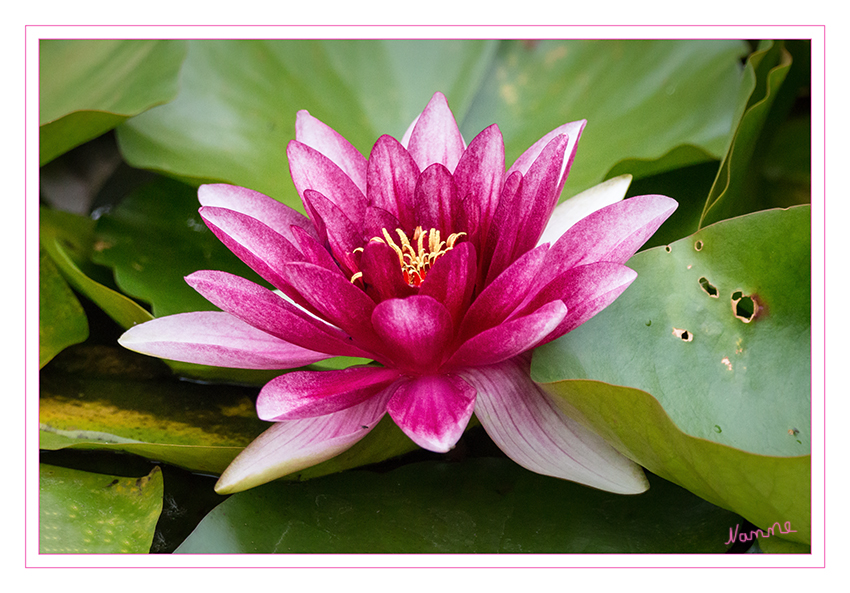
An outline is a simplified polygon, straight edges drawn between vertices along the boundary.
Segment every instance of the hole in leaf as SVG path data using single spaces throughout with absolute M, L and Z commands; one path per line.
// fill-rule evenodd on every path
M 691 342 L 693 339 L 693 335 L 685 329 L 673 328 L 672 335 L 686 342 Z
M 719 425 L 715 425 L 714 427 L 714 431 L 719 434 L 720 433 L 723 431 Z
M 651 320 L 648 320 L 646 323 L 647 328 L 648 327 L 651 326 Z
M 742 291 L 736 291 L 732 293 L 731 302 L 734 316 L 745 323 L 749 323 L 753 320 L 758 309 L 758 305 L 753 297 L 743 295 Z
M 666 245 L 668 246 L 665 246 L 665 251 L 668 253 L 670 253 L 672 250 L 670 245 Z
M 707 278 L 701 276 L 698 281 L 701 287 L 710 297 L 714 298 L 718 298 L 718 291 L 716 287 L 709 282 Z
M 704 245 L 703 241 L 699 240 L 698 239 L 695 243 L 695 247 L 694 245 L 696 251 L 701 251 Z
M 792 436 L 797 436 L 798 433 L 799 435 L 799 430 L 795 428 L 791 428 L 788 430 L 788 434 Z

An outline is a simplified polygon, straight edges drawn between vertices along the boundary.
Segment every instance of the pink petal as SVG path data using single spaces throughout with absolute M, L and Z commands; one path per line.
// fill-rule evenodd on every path
M 637 494 L 648 489 L 648 483 L 640 467 L 623 456 L 599 436 L 564 414 L 529 377 L 527 356 L 491 366 L 465 369 L 459 374 L 477 390 L 475 413 L 490 437 L 510 458 L 531 471 L 573 481 L 603 490 L 624 494 Z
M 351 220 L 357 225 L 362 225 L 363 216 L 367 203 L 365 195 L 351 179 L 334 163 L 330 159 L 311 147 L 297 141 L 290 141 L 287 147 L 287 156 L 289 160 L 290 170 L 293 182 L 300 196 L 304 199 L 304 192 L 309 189 L 319 192 L 338 207 Z
M 509 317 L 525 299 L 530 287 L 536 279 L 549 246 L 539 246 L 520 257 L 481 292 L 475 299 L 467 310 L 460 327 L 459 336 L 465 339 L 497 325 Z
M 386 412 L 386 398 L 373 397 L 360 404 L 334 414 L 308 419 L 283 421 L 275 424 L 263 433 L 239 454 L 218 480 L 215 489 L 219 494 L 228 494 L 249 489 L 312 466 L 332 458 L 348 449 L 368 434 Z
M 559 173 L 564 156 L 563 152 L 568 140 L 566 136 L 557 136 L 550 141 L 523 176 L 521 184 L 515 193 L 504 195 L 496 210 L 487 243 L 493 254 L 488 273 L 487 284 L 521 255 L 534 247 L 553 211 L 557 202 Z
M 429 296 L 416 295 L 403 299 L 392 299 L 384 301 L 376 306 L 372 315 L 372 326 L 385 345 L 386 351 L 392 358 L 394 368 L 415 373 L 426 373 L 435 370 L 445 354 L 445 349 L 453 336 L 453 327 L 451 315 L 443 305 Z
M 504 322 L 473 337 L 464 342 L 443 366 L 444 369 L 452 369 L 460 367 L 494 364 L 511 358 L 535 347 L 551 333 L 561 322 L 567 314 L 567 307 L 559 300 L 544 305 L 531 314 Z
M 284 278 L 310 306 L 314 308 L 326 321 L 341 329 L 353 338 L 354 345 L 375 354 L 381 353 L 382 349 L 380 342 L 372 329 L 371 320 L 375 304 L 364 292 L 342 276 L 319 266 L 307 263 L 293 263 L 283 267 L 281 273 Z
M 420 170 L 424 171 L 427 167 L 434 163 L 439 163 L 445 166 L 450 172 L 454 171 L 460 158 L 464 151 L 465 145 L 454 117 L 443 94 L 436 92 L 418 119 L 412 131 L 407 148 Z
M 332 161 L 352 180 L 362 193 L 366 194 L 366 176 L 367 162 L 360 152 L 355 148 L 341 135 L 333 129 L 311 115 L 306 110 L 302 110 L 297 113 L 295 126 L 296 140 L 320 152 Z
M 380 137 L 373 147 L 369 158 L 367 172 L 367 195 L 370 205 L 386 211 L 393 215 L 406 229 L 411 226 L 415 226 L 413 214 L 414 192 L 420 170 L 406 149 L 391 136 L 384 135 Z
M 415 189 L 414 206 L 416 222 L 425 230 L 432 229 L 439 229 L 443 240 L 456 229 L 460 208 L 457 192 L 451 173 L 442 164 L 436 163 L 426 168 L 419 177 Z
M 304 371 L 287 373 L 272 380 L 263 387 L 257 401 L 257 412 L 260 419 L 268 421 L 277 421 L 308 418 L 335 413 L 359 404 L 376 395 L 399 377 L 399 371 L 379 367 L 367 366 L 331 371 Z
M 524 175 L 551 140 L 560 135 L 567 135 L 570 139 L 564 150 L 564 157 L 560 171 L 559 188 L 562 188 L 570 167 L 575 157 L 578 142 L 582 132 L 587 123 L 586 119 L 562 125 L 548 133 L 536 142 L 517 159 L 507 172 L 506 177 L 515 171 L 519 171 Z M 558 195 L 560 195 L 560 189 L 558 189 Z
M 228 209 L 248 216 L 262 222 L 292 243 L 291 227 L 295 226 L 316 237 L 313 226 L 309 219 L 302 214 L 268 196 L 246 188 L 223 184 L 200 185 L 198 192 L 199 200 L 202 206 Z
M 632 180 L 632 175 L 626 174 L 608 180 L 584 191 L 560 203 L 553 212 L 537 244 L 548 243 L 552 244 L 577 222 L 604 207 L 616 203 L 624 198 Z
M 187 282 L 209 301 L 233 316 L 266 333 L 298 346 L 338 356 L 370 357 L 368 353 L 353 346 L 350 337 L 340 330 L 314 317 L 265 288 L 238 276 L 216 271 L 198 271 L 185 278 Z
M 596 263 L 575 267 L 557 276 L 530 300 L 528 304 L 523 306 L 518 314 L 534 310 L 542 304 L 559 298 L 568 307 L 568 314 L 546 339 L 541 344 L 557 338 L 581 325 L 613 302 L 637 277 L 637 273 L 627 267 L 620 264 L 605 262 Z
M 362 230 L 362 225 L 357 225 L 351 220 L 346 215 L 341 209 L 319 192 L 309 189 L 304 191 L 303 198 L 305 204 L 309 203 L 311 212 L 315 212 L 321 220 L 325 229 L 328 243 L 337 262 L 343 265 L 345 270 L 353 272 L 356 268 L 353 250 L 363 245 L 364 241 Z M 361 222 L 364 214 L 360 213 Z
M 426 375 L 404 382 L 399 382 L 387 406 L 388 412 L 398 426 L 419 446 L 434 452 L 446 452 L 453 448 L 461 436 L 467 425 L 475 405 L 475 389 L 457 375 Z
M 263 223 L 245 214 L 223 208 L 203 206 L 199 211 L 203 220 L 221 242 L 238 257 L 262 277 L 278 288 L 285 289 L 286 284 L 279 274 L 279 269 L 286 263 L 305 260 L 303 254 L 281 235 Z
M 363 274 L 362 278 L 368 294 L 378 302 L 386 299 L 407 297 L 417 293 L 416 288 L 412 287 L 404 280 L 398 256 L 394 250 L 384 243 L 369 242 L 364 249 L 360 265 L 360 269 Z
M 625 263 L 678 207 L 677 202 L 665 196 L 649 195 L 626 199 L 596 211 L 578 222 L 566 231 L 551 247 L 544 266 L 550 269 L 556 274 L 578 265 L 602 261 Z
M 155 319 L 131 328 L 119 338 L 119 343 L 127 349 L 165 359 L 228 368 L 259 369 L 281 369 L 296 368 L 329 358 L 330 355 L 308 350 L 279 339 L 253 327 L 226 313 L 220 312 L 191 312 Z
M 462 315 L 468 309 L 476 278 L 476 253 L 474 248 L 469 242 L 463 242 L 458 244 L 450 251 L 438 259 L 419 288 L 419 295 L 430 296 L 444 305 L 450 314 L 455 328 L 459 327 Z
M 498 126 L 494 124 L 484 130 L 472 140 L 460 159 L 454 173 L 454 180 L 458 189 L 458 196 L 465 200 L 470 199 L 479 206 L 478 219 L 482 232 L 485 236 L 498 203 L 505 171 L 504 142 Z
M 323 267 L 334 272 L 341 273 L 338 264 L 327 250 L 315 237 L 315 233 L 311 227 L 312 234 L 298 227 L 292 227 L 293 244 L 303 255 L 306 261 Z

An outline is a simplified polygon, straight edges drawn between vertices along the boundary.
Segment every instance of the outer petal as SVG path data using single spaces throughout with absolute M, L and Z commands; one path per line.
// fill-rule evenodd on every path
M 525 174 L 539 155 L 552 139 L 563 134 L 569 136 L 569 142 L 565 148 L 563 161 L 561 165 L 559 187 L 562 188 L 570 167 L 574 159 L 579 139 L 586 124 L 586 119 L 562 125 L 548 133 L 536 142 L 517 159 L 507 172 L 506 177 L 515 171 Z M 557 193 L 560 194 L 560 188 Z
M 295 226 L 300 228 L 317 238 L 312 224 L 308 218 L 302 214 L 264 194 L 242 187 L 224 184 L 208 184 L 199 186 L 198 193 L 199 200 L 202 206 L 228 209 L 248 216 L 262 222 L 292 243 L 291 227 Z
M 366 192 L 366 176 L 367 160 L 345 138 L 333 129 L 311 115 L 306 110 L 302 110 L 297 113 L 295 126 L 296 140 L 320 152 L 336 164 L 357 186 L 365 194 Z
M 348 218 L 358 225 L 362 224 L 363 216 L 367 203 L 365 195 L 351 179 L 332 161 L 318 151 L 298 141 L 290 141 L 287 147 L 287 156 L 289 160 L 290 170 L 293 182 L 300 196 L 304 199 L 304 191 L 310 189 L 319 192 L 342 210 Z
M 337 356 L 369 357 L 368 353 L 353 346 L 348 335 L 296 306 L 277 294 L 238 276 L 219 271 L 198 271 L 185 278 L 187 283 L 208 300 L 231 315 L 268 334 L 295 345 Z
M 282 288 L 284 284 L 278 273 L 281 266 L 292 261 L 304 261 L 303 254 L 281 235 L 260 221 L 235 211 L 214 207 L 202 207 L 199 211 L 203 220 L 221 242 L 244 262 L 261 276 L 277 287 Z
M 453 323 L 450 313 L 443 305 L 431 297 L 420 295 L 415 295 L 407 298 L 386 300 L 376 306 L 372 315 L 372 325 L 384 343 L 395 368 L 414 373 L 426 373 L 435 370 L 440 363 L 453 334 Z
M 137 352 L 171 360 L 229 368 L 260 369 L 284 369 L 301 367 L 330 357 L 331 355 L 310 351 L 277 338 L 255 328 L 224 312 L 193 312 L 158 318 L 133 327 L 123 334 L 118 341 L 123 347 Z
M 561 412 L 528 376 L 528 360 L 522 358 L 509 360 L 494 366 L 465 369 L 459 373 L 477 390 L 476 415 L 493 441 L 514 461 L 534 472 L 570 480 L 600 489 L 623 494 L 637 494 L 648 489 L 648 483 L 640 467 L 623 456 L 601 438 Z
M 463 343 L 442 368 L 451 369 L 466 366 L 473 366 L 493 364 L 509 359 L 535 347 L 553 331 L 557 328 L 567 314 L 567 307 L 559 300 L 544 305 L 529 315 L 504 322 L 473 337 Z
M 544 303 L 550 302 L 555 299 L 561 299 L 568 308 L 568 313 L 553 331 L 540 344 L 553 340 L 576 328 L 610 305 L 637 277 L 637 273 L 624 265 L 608 262 L 598 262 L 577 267 L 564 272 L 556 277 L 531 299 L 529 303 L 520 309 L 519 315 L 535 310 Z
M 605 181 L 566 200 L 556 207 L 537 244 L 553 243 L 577 222 L 604 207 L 616 203 L 624 198 L 632 179 L 632 175 L 626 174 Z
M 387 405 L 388 412 L 399 427 L 417 444 L 426 449 L 437 452 L 446 452 L 454 447 L 467 425 L 475 405 L 475 389 L 459 377 L 452 375 L 428 375 L 399 383 Z
M 316 417 L 338 412 L 356 405 L 376 395 L 397 379 L 401 373 L 394 370 L 380 367 L 366 366 L 333 371 L 297 371 L 280 376 L 267 383 L 260 392 L 257 402 L 257 412 L 260 419 L 268 421 L 278 421 Z
M 556 274 L 578 265 L 602 261 L 625 263 L 678 207 L 677 202 L 665 196 L 647 195 L 620 201 L 596 211 L 579 221 L 565 232 L 550 248 L 544 266 Z
M 443 94 L 436 92 L 418 119 L 410 135 L 407 148 L 419 167 L 423 172 L 430 164 L 439 163 L 445 166 L 450 172 L 454 172 L 460 158 L 464 151 L 465 145 L 454 117 Z
M 284 421 L 276 424 L 263 433 L 239 454 L 218 480 L 215 489 L 219 494 L 228 494 L 252 488 L 332 458 L 348 449 L 367 434 L 379 421 L 386 411 L 386 397 L 379 396 L 337 413 L 310 419 Z

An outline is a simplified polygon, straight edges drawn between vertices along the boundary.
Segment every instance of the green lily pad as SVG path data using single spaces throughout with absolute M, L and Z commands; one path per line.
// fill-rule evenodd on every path
M 178 549 L 177 553 L 644 553 L 724 553 L 729 529 L 739 521 L 738 516 L 713 506 L 678 487 L 650 475 L 651 489 L 640 496 L 621 496 L 528 472 L 509 460 L 480 458 L 453 464 L 429 462 L 408 465 L 384 474 L 356 470 L 303 483 L 274 483 L 236 494 L 214 509 Z
M 40 467 L 39 509 L 39 550 L 41 554 L 84 553 L 146 553 L 150 550 L 156 524 L 162 510 L 163 500 L 163 482 L 161 470 L 155 467 L 147 477 L 130 478 L 87 472 L 43 464 Z
M 123 451 L 205 473 L 220 474 L 242 449 L 271 425 L 258 419 L 254 405 L 255 389 L 223 385 L 205 385 L 171 379 L 156 360 L 116 348 L 92 346 L 68 350 L 42 373 L 40 401 L 40 448 L 50 450 L 69 448 Z M 302 480 L 382 461 L 418 449 L 387 417 L 361 441 L 337 457 L 292 475 L 289 479 Z
M 635 255 L 628 264 L 638 272 L 638 278 L 617 301 L 582 327 L 536 351 L 531 375 L 554 393 L 625 454 L 655 472 L 726 508 L 732 508 L 760 527 L 791 519 L 801 538 L 808 538 L 810 427 L 810 208 L 806 206 L 761 212 L 716 223 L 683 240 Z M 749 484 L 741 468 L 749 468 L 754 484 Z M 723 449 L 704 447 L 713 443 L 723 445 Z M 617 384 L 642 390 L 622 390 Z
M 64 280 L 53 262 L 44 250 L 40 248 L 39 275 L 39 369 L 68 346 L 85 341 L 88 336 L 88 321 L 81 305 Z
M 502 43 L 496 64 L 461 127 L 466 136 L 497 122 L 505 138 L 507 161 L 511 162 L 543 134 L 566 122 L 584 119 L 588 120 L 563 195 L 571 196 L 601 181 L 620 161 L 629 160 L 613 174 L 628 173 L 637 178 L 723 157 L 732 128 L 741 79 L 739 59 L 748 52 L 745 42 L 730 40 L 548 40 L 530 43 L 517 41 Z
M 242 40 L 238 41 L 190 41 L 177 100 L 127 121 L 118 130 L 119 143 L 127 161 L 137 167 L 157 170 L 179 178 L 233 183 L 260 191 L 298 209 L 303 208 L 290 179 L 285 151 L 288 141 L 293 139 L 296 111 L 303 109 L 334 127 L 367 156 L 377 138 L 385 132 L 400 136 L 436 90 L 445 92 L 457 114 L 465 113 L 497 47 L 494 41 L 268 40 Z
M 40 164 L 45 164 L 61 154 L 112 129 L 129 117 L 175 98 L 178 88 L 178 76 L 185 53 L 185 42 L 177 40 L 75 40 L 47 39 L 39 43 L 40 139 Z

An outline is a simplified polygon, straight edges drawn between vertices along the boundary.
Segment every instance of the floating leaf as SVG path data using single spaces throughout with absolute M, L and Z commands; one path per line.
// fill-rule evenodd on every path
M 810 403 L 810 212 L 808 206 L 752 214 L 718 223 L 673 244 L 639 253 L 628 262 L 638 273 L 638 278 L 616 302 L 577 330 L 535 351 L 532 376 L 584 417 L 586 421 L 624 453 L 651 470 L 720 505 L 735 510 L 760 527 L 791 519 L 801 538 L 808 538 L 809 506 Z M 621 389 L 615 384 L 636 388 L 644 393 Z M 714 442 L 729 448 L 704 448 Z M 753 476 L 749 484 L 743 467 Z
M 76 553 L 146 553 L 150 550 L 156 524 L 162 509 L 163 499 L 163 481 L 160 469 L 155 467 L 147 477 L 131 478 L 100 474 L 43 464 L 40 468 L 39 527 L 39 552 L 45 554 Z
M 740 521 L 735 515 L 711 505 L 672 484 L 651 476 L 651 490 L 639 496 L 621 496 L 529 472 L 508 460 L 480 458 L 453 464 L 430 462 L 407 465 L 385 474 L 355 471 L 301 483 L 273 483 L 235 494 L 212 511 L 178 549 L 177 553 L 723 553 L 729 528 Z
M 129 117 L 172 99 L 177 95 L 180 66 L 185 55 L 185 42 L 177 40 L 78 40 L 46 39 L 39 43 L 39 72 L 40 164 L 45 164 L 61 154 L 112 129 Z
M 636 178 L 722 157 L 731 132 L 741 78 L 739 58 L 746 54 L 747 46 L 739 40 L 547 40 L 531 43 L 515 41 L 503 43 L 492 75 L 487 78 L 461 128 L 466 136 L 497 122 L 504 136 L 508 163 L 513 160 L 544 133 L 564 123 L 582 119 L 588 120 L 563 195 L 569 197 L 599 182 L 621 161 L 630 160 L 611 174 L 630 173 Z
M 182 73 L 180 94 L 175 101 L 147 112 L 121 126 L 118 136 L 124 157 L 134 166 L 162 171 L 178 178 L 221 181 L 255 189 L 299 209 L 303 208 L 290 180 L 285 150 L 289 140 L 293 139 L 296 111 L 303 109 L 334 127 L 367 156 L 379 134 L 391 133 L 400 137 L 437 89 L 445 92 L 457 114 L 464 114 L 493 56 L 495 41 L 267 40 L 213 41 L 189 41 L 189 50 Z

